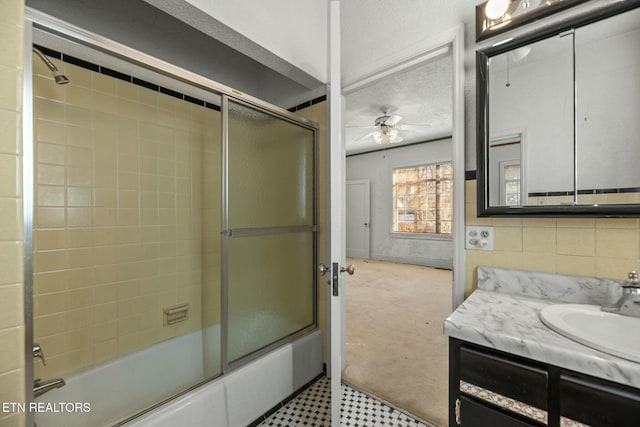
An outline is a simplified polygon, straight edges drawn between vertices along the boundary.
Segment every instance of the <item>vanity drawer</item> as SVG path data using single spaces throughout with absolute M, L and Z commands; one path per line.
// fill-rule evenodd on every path
M 514 359 L 507 359 L 496 354 L 477 350 L 463 345 L 460 349 L 460 380 L 486 389 L 496 393 L 542 409 L 547 409 L 547 373 L 546 369 L 520 362 Z
M 464 427 L 525 427 L 542 426 L 542 424 L 537 423 L 518 418 L 519 416 L 510 414 L 500 409 L 485 405 L 465 396 L 461 396 L 461 426 Z
M 562 416 L 597 427 L 603 426 L 612 427 L 616 426 L 625 427 L 633 425 L 640 425 L 640 391 L 616 384 L 612 384 L 576 374 L 563 373 L 560 377 L 560 411 Z

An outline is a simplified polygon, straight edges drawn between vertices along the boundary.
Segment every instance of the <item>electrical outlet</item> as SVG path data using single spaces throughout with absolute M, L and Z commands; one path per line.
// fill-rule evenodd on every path
M 493 240 L 494 230 L 492 226 L 467 226 L 465 233 L 465 249 L 484 250 L 493 250 L 494 244 Z

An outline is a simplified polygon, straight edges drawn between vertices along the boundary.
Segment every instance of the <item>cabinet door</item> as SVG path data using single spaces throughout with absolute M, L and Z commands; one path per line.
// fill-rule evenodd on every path
M 560 404 L 562 416 L 596 427 L 626 427 L 640 425 L 640 392 L 636 389 L 606 382 L 578 374 L 562 373 L 560 379 Z
M 539 426 L 540 424 L 529 422 L 519 418 L 515 415 L 511 415 L 497 408 L 489 407 L 489 406 L 478 402 L 465 396 L 460 396 L 461 404 L 461 427 L 526 427 Z

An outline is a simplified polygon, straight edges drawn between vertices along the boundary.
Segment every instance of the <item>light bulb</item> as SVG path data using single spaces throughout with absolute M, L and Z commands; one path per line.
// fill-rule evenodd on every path
M 374 141 L 379 144 L 381 144 L 382 143 L 383 135 L 381 131 L 379 130 L 377 130 L 373 135 Z
M 488 0 L 488 1 L 485 7 L 485 14 L 488 18 L 493 20 L 502 17 L 506 12 L 508 8 L 510 1 L 508 0 Z

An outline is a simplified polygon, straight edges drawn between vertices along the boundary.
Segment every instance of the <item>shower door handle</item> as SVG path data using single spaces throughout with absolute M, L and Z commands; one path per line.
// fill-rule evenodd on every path
M 326 275 L 326 273 L 331 269 L 323 263 L 320 263 L 319 266 L 319 271 L 322 277 Z

